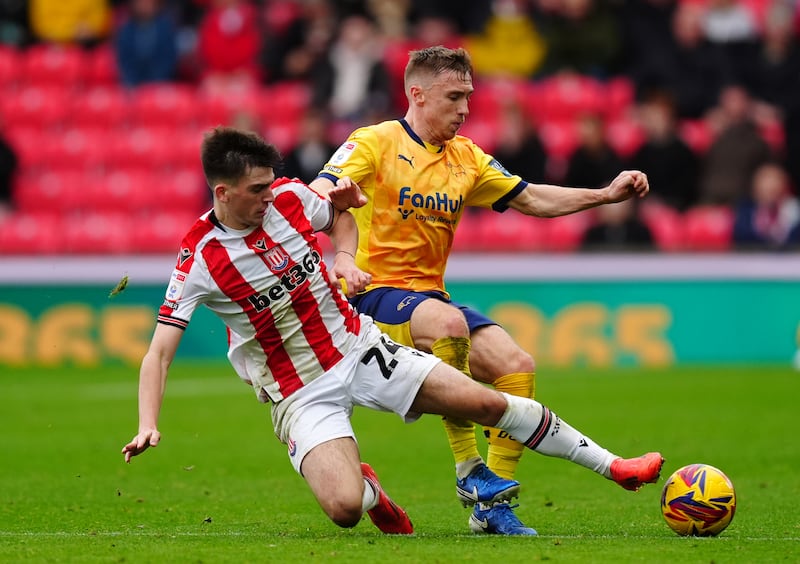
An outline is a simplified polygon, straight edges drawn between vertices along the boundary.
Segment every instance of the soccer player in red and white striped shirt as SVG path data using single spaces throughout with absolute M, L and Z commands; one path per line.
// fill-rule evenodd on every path
M 292 465 L 305 479 L 326 515 L 340 527 L 355 527 L 365 512 L 383 533 L 408 534 L 414 532 L 409 516 L 384 493 L 372 468 L 361 461 L 350 419 L 354 405 L 395 413 L 410 422 L 425 413 L 457 417 L 501 428 L 530 448 L 546 455 L 567 458 L 595 471 L 631 490 L 658 479 L 663 460 L 658 452 L 625 461 L 602 448 L 534 400 L 512 396 L 486 388 L 432 355 L 393 342 L 366 316 L 357 314 L 342 292 L 343 285 L 350 297 L 370 284 L 370 276 L 356 267 L 353 257 L 358 237 L 355 223 L 347 208 L 365 204 L 357 184 L 343 177 L 325 199 L 297 180 L 275 179 L 274 170 L 280 159 L 278 151 L 255 134 L 220 127 L 207 134 L 202 147 L 203 169 L 213 195 L 213 209 L 202 216 L 184 237 L 149 348 L 140 367 L 138 433 L 122 450 L 126 463 L 161 440 L 157 426 L 168 370 L 197 305 L 203 304 L 220 317 L 229 329 L 229 358 L 239 376 L 253 387 L 259 401 L 271 404 L 275 434 L 286 444 Z M 336 250 L 332 267 L 327 268 L 315 232 L 328 232 Z

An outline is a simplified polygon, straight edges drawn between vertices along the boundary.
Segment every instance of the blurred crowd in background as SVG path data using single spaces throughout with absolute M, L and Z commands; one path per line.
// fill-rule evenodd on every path
M 0 253 L 173 253 L 182 232 L 210 202 L 199 165 L 199 145 L 204 129 L 222 123 L 258 131 L 285 154 L 284 174 L 310 182 L 333 151 L 356 126 L 404 116 L 403 72 L 409 50 L 431 45 L 464 46 L 473 57 L 475 91 L 463 133 L 525 180 L 599 188 L 627 167 L 647 172 L 652 194 L 642 202 L 626 202 L 562 218 L 541 220 L 483 211 L 468 212 L 457 232 L 456 251 L 544 251 L 611 250 L 662 251 L 787 250 L 800 245 L 800 5 L 792 0 L 105 0 L 0 0 Z

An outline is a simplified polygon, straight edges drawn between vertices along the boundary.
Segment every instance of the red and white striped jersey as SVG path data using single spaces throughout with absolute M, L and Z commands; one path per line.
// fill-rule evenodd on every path
M 237 231 L 222 225 L 211 211 L 202 215 L 184 238 L 163 304 L 159 311 L 158 322 L 182 328 L 186 327 L 198 305 L 203 304 L 220 317 L 228 328 L 230 361 L 242 379 L 253 385 L 262 401 L 278 401 L 329 370 L 353 347 L 361 328 L 359 316 L 339 290 L 329 282 L 327 267 L 322 259 L 322 251 L 314 233 L 329 227 L 333 218 L 333 209 L 328 201 L 300 182 L 280 179 L 273 184 L 274 201 L 265 214 L 261 227 L 244 231 Z

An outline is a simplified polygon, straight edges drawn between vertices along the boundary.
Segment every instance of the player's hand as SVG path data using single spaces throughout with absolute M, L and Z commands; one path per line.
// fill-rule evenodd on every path
M 365 289 L 367 285 L 371 282 L 371 275 L 357 267 L 353 256 L 346 252 L 342 251 L 336 253 L 334 259 L 333 266 L 330 271 L 330 282 L 340 289 L 349 298 L 353 297 L 359 292 Z
M 649 191 L 649 182 L 646 174 L 637 170 L 622 171 L 607 187 L 608 197 L 608 203 L 613 203 L 623 201 L 635 196 L 642 197 L 646 196 Z
M 140 454 L 149 448 L 157 446 L 161 437 L 160 432 L 156 429 L 141 430 L 129 443 L 125 445 L 121 451 L 125 458 L 125 462 L 129 463 L 132 457 Z
M 364 206 L 367 202 L 367 198 L 362 192 L 358 184 L 349 177 L 346 176 L 341 178 L 337 181 L 335 186 L 328 191 L 328 197 L 335 208 L 341 211 L 351 208 L 356 208 Z

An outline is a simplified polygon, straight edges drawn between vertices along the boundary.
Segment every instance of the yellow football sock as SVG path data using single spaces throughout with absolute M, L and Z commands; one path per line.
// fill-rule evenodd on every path
M 443 417 L 443 422 L 454 457 L 456 465 L 474 458 L 480 458 L 477 446 L 474 424 L 465 420 Z M 470 377 L 469 365 L 470 339 L 461 337 L 444 337 L 436 340 L 431 347 L 432 353 L 443 361 Z
M 498 475 L 507 479 L 513 479 L 515 473 L 524 449 L 524 445 L 512 439 L 506 432 L 496 428 L 486 427 L 484 433 L 489 442 L 487 461 L 487 466 Z M 535 394 L 535 373 L 513 373 L 502 376 L 493 383 L 496 390 L 517 396 L 529 398 L 533 398 Z

